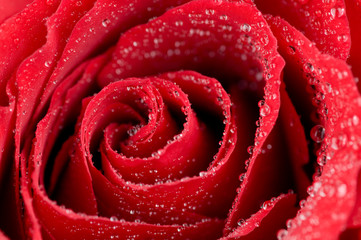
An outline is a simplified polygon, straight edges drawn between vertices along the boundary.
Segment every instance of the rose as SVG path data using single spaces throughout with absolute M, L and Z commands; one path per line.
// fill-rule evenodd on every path
M 360 99 L 353 82 L 352 75 L 344 61 L 322 54 L 299 32 L 282 19 L 267 16 L 267 23 L 252 3 L 237 3 L 205 1 L 195 1 L 172 10 L 144 25 L 132 27 L 164 12 L 166 8 L 187 2 L 145 3 L 130 2 L 126 8 L 120 3 L 87 2 L 67 3 L 34 1 L 17 15 L 2 24 L 3 40 L 2 96 L 3 127 L 1 169 L 2 183 L 2 212 L 9 211 L 11 215 L 1 214 L 2 228 L 12 238 L 50 238 L 191 238 L 198 239 L 247 237 L 252 239 L 275 236 L 288 219 L 288 230 L 280 230 L 278 236 L 292 238 L 335 238 L 342 232 L 344 238 L 358 234 L 359 194 L 357 187 L 360 161 L 358 148 Z M 301 2 L 287 7 L 303 14 L 308 10 L 312 18 L 304 18 L 283 12 L 283 16 L 306 34 L 323 52 L 345 59 L 349 48 L 337 38 L 347 31 L 346 15 L 337 18 L 332 15 L 343 3 L 332 6 Z M 312 186 L 306 176 L 313 174 L 312 161 L 317 157 L 318 165 Z M 336 33 L 322 34 L 330 22 L 335 26 Z M 273 11 L 271 6 L 255 2 L 264 13 Z M 130 28 L 118 39 L 115 48 L 109 47 L 120 33 Z M 307 30 L 308 24 L 317 24 L 317 31 Z M 243 163 L 248 157 L 246 151 L 251 154 L 245 172 Z M 284 76 L 280 77 L 284 62 L 282 58 L 286 61 Z M 294 206 L 297 200 L 301 200 L 301 210 Z M 307 138 L 314 141 L 307 146 Z M 239 174 L 243 184 L 237 182 Z M 288 92 L 297 110 L 292 105 Z

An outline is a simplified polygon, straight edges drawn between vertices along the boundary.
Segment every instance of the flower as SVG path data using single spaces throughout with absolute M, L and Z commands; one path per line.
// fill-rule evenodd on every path
M 182 0 L 154 1 L 35 0 L 29 4 L 25 1 L 16 8 L 5 8 L 0 29 L 0 79 L 2 128 L 0 168 L 1 213 L 0 220 L 1 237 L 45 239 L 265 239 L 277 237 L 281 239 L 347 239 L 360 237 L 360 189 L 361 143 L 360 112 L 361 100 L 353 75 L 358 76 L 356 19 L 360 17 L 359 1 L 259 1 Z

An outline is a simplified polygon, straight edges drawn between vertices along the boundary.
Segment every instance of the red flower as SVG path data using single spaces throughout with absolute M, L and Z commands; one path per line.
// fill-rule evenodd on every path
M 171 0 L 167 1 L 36 0 L 5 4 L 0 10 L 0 104 L 2 134 L 0 138 L 0 238 L 35 239 L 276 239 L 360 239 L 361 217 L 361 133 L 360 114 L 361 98 L 353 77 L 360 77 L 358 22 L 361 18 L 360 1 L 322 0 L 270 1 Z

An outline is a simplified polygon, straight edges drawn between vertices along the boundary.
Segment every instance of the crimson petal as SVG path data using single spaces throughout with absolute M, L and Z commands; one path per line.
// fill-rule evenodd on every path
M 286 60 L 288 67 L 302 69 L 304 73 L 299 81 L 303 81 L 303 85 L 313 87 L 315 96 L 322 95 L 322 98 L 316 98 L 320 118 L 318 128 L 322 127 L 325 135 L 316 140 L 321 143 L 320 150 L 318 154 L 318 163 L 323 165 L 322 176 L 315 176 L 313 184 L 309 189 L 309 196 L 288 230 L 286 238 L 306 238 L 304 237 L 335 239 L 341 232 L 347 228 L 347 221 L 351 212 L 355 205 L 356 193 L 358 181 L 358 175 L 361 165 L 359 148 L 360 144 L 361 129 L 359 124 L 360 114 L 358 110 L 361 104 L 361 99 L 348 66 L 344 62 L 327 55 L 322 55 L 310 41 L 286 22 L 278 18 L 272 18 L 269 22 L 274 33 L 279 41 L 280 51 Z M 297 45 L 301 41 L 303 45 Z M 293 48 L 290 52 L 290 44 Z M 333 209 L 332 213 L 328 209 Z
M 264 13 L 268 13 L 276 16 L 280 16 L 289 22 L 293 26 L 306 35 L 310 40 L 315 42 L 317 47 L 323 52 L 344 60 L 348 58 L 351 44 L 350 39 L 350 31 L 345 11 L 346 6 L 343 0 L 326 1 L 320 0 L 301 0 L 297 1 L 289 0 L 266 1 L 262 0 L 256 0 L 255 2 L 258 8 Z
M 346 8 L 346 12 L 349 23 L 351 35 L 351 46 L 350 55 L 348 59 L 347 58 L 347 62 L 351 65 L 353 74 L 357 79 L 356 80 L 358 84 L 359 91 L 361 91 L 361 81 L 360 83 L 361 75 L 361 64 L 359 58 L 361 54 L 361 47 L 359 43 L 361 42 L 361 33 L 359 30 L 359 24 L 361 21 L 361 1 L 359 0 L 345 0 Z
M 263 130 L 262 125 L 257 129 L 258 135 L 262 135 L 267 139 L 253 148 L 252 156 L 249 160 L 249 165 L 245 174 L 241 177 L 243 181 L 234 205 L 228 218 L 225 233 L 227 234 L 235 228 L 240 219 L 246 219 L 250 217 L 252 213 L 256 212 L 264 201 L 292 189 L 296 190 L 300 198 L 306 195 L 306 189 L 310 183 L 304 171 L 304 167 L 308 162 L 308 152 L 305 134 L 299 118 L 283 86 L 281 89 L 281 106 L 278 118 L 273 128 L 268 130 Z M 267 116 L 262 120 L 265 121 Z
M 265 202 L 261 209 L 256 213 L 246 220 L 241 220 L 238 224 L 239 226 L 223 239 L 248 239 L 252 240 L 259 239 L 264 239 L 265 236 L 276 236 L 279 229 L 284 227 L 286 220 L 292 217 L 296 214 L 297 210 L 296 203 L 296 194 L 283 194 L 278 197 L 272 199 L 269 201 Z M 282 232 L 278 235 L 278 236 L 282 236 Z

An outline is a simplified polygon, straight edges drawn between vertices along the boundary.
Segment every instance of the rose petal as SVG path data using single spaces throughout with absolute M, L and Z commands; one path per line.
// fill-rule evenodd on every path
M 262 208 L 248 219 L 240 222 L 237 228 L 228 235 L 223 239 L 262 239 L 266 236 L 275 236 L 277 232 L 280 228 L 284 227 L 287 219 L 294 216 L 298 210 L 296 206 L 296 194 L 285 194 L 271 200 L 272 201 L 265 202 Z
M 120 38 L 115 49 L 111 60 L 103 70 L 98 79 L 100 86 L 105 86 L 110 82 L 129 77 L 139 77 L 153 75 L 174 70 L 185 69 L 197 70 L 198 72 L 223 80 L 222 84 L 226 86 L 239 80 L 244 80 L 248 82 L 254 82 L 251 87 L 257 90 L 259 94 L 263 96 L 263 77 L 267 77 L 262 68 L 264 64 L 261 59 L 261 55 L 267 58 L 273 54 L 274 40 L 271 36 L 265 21 L 254 6 L 244 3 L 233 3 L 223 2 L 222 4 L 205 1 L 194 1 L 191 8 L 187 3 L 184 7 L 169 11 L 161 17 L 144 25 L 133 28 Z M 258 25 L 257 22 L 264 22 Z M 218 76 L 217 73 L 224 73 Z M 209 5 L 208 9 L 204 8 Z
M 107 0 L 97 0 L 90 10 L 75 24 L 59 59 L 57 59 L 57 66 L 51 76 L 41 96 L 40 102 L 33 116 L 33 122 L 37 122 L 50 98 L 55 88 L 72 69 L 91 55 L 104 50 L 102 49 L 112 44 L 123 32 L 132 27 L 146 22 L 150 18 L 161 15 L 168 9 L 189 1 L 190 0 L 175 0 L 161 1 L 153 0 L 133 1 L 129 0 L 120 2 L 116 0 L 109 1 Z M 80 5 L 74 4 L 69 4 L 75 8 L 85 5 L 85 2 L 79 1 Z M 61 37 L 65 40 L 64 33 Z M 65 23 L 71 20 L 64 20 Z M 74 11 L 79 12 L 79 10 Z
M 348 59 L 347 58 L 347 62 L 351 65 L 353 74 L 357 79 L 356 80 L 358 84 L 359 92 L 361 89 L 361 81 L 360 83 L 361 75 L 361 66 L 359 58 L 360 58 L 361 52 L 361 47 L 359 43 L 361 42 L 361 33 L 359 30 L 359 24 L 361 21 L 361 1 L 359 0 L 345 0 L 346 8 L 346 12 L 349 23 L 351 35 L 351 46 L 350 55 Z
M 312 186 L 308 191 L 310 195 L 289 228 L 287 238 L 297 238 L 304 237 L 335 239 L 346 227 L 350 212 L 355 205 L 356 190 L 359 170 L 361 165 L 359 149 L 361 132 L 359 123 L 360 115 L 358 109 L 361 104 L 361 100 L 349 68 L 344 62 L 327 55 L 323 55 L 314 47 L 310 41 L 286 22 L 278 18 L 272 18 L 270 22 L 273 31 L 279 42 L 281 53 L 287 61 L 286 67 L 302 69 L 304 73 L 300 79 L 306 85 L 314 87 L 314 93 L 317 97 L 320 93 L 323 97 L 318 104 L 320 127 L 324 127 L 324 137 L 315 140 L 321 140 L 321 151 L 318 155 L 318 162 L 323 165 L 322 176 L 316 176 Z M 289 45 L 294 46 L 294 51 L 289 51 Z M 305 43 L 302 45 L 296 45 L 300 41 Z
M 6 107 L 8 99 L 6 99 L 6 85 L 14 71 L 22 61 L 45 43 L 46 39 L 46 32 L 45 19 L 53 14 L 57 7 L 58 7 L 59 1 L 54 1 L 48 5 L 45 1 L 39 0 L 35 0 L 20 12 L 8 19 L 4 23 L 0 25 L 0 32 L 2 33 L 0 36 L 0 73 L 1 105 Z
M 252 154 L 247 171 L 242 177 L 243 181 L 234 205 L 230 213 L 225 230 L 226 235 L 234 228 L 239 220 L 249 218 L 251 214 L 257 211 L 262 203 L 267 200 L 291 189 L 295 189 L 300 196 L 306 195 L 306 189 L 310 183 L 304 171 L 304 166 L 308 161 L 308 151 L 305 137 L 301 123 L 297 114 L 283 87 L 281 90 L 281 107 L 279 117 L 270 133 L 263 130 L 262 126 L 258 129 L 258 133 L 267 136 L 266 140 L 252 152 Z
M 66 41 L 70 34 L 76 22 L 91 8 L 94 0 L 83 1 L 81 6 L 70 4 L 71 0 L 62 1 L 58 9 L 52 16 L 47 19 L 47 42 L 39 49 L 21 64 L 16 75 L 16 83 L 18 86 L 18 99 L 17 110 L 22 113 L 17 119 L 17 127 L 18 134 L 16 137 L 22 143 L 23 139 L 23 135 L 29 135 L 29 132 L 33 131 L 36 123 L 30 123 L 30 119 L 34 118 L 33 113 L 34 108 L 36 108 L 44 86 L 46 86 L 48 79 L 56 65 L 61 53 L 66 45 Z
M 39 157 L 35 159 L 24 156 L 24 163 L 28 162 L 27 164 L 29 168 L 25 169 L 26 164 L 22 169 L 23 173 L 27 171 L 32 172 L 35 167 L 37 169 L 36 174 L 41 177 L 38 179 L 34 176 L 34 182 L 38 182 L 43 190 L 45 187 L 51 189 L 48 191 L 53 191 L 54 186 L 57 179 L 57 175 L 61 175 L 63 169 L 59 169 L 51 171 L 54 175 L 49 186 L 44 184 L 50 177 L 45 175 L 45 166 L 51 166 L 52 162 L 49 163 L 47 160 L 51 154 L 57 153 L 59 146 L 56 145 L 60 143 L 64 137 L 68 137 L 74 129 L 76 119 L 73 115 L 80 111 L 81 99 L 89 95 L 93 94 L 94 88 L 94 82 L 90 81 L 93 76 L 97 74 L 98 68 L 107 58 L 100 56 L 89 63 L 87 62 L 82 65 L 69 76 L 59 87 L 55 93 L 49 108 L 49 114 L 38 125 L 38 129 L 42 129 L 37 134 L 38 149 L 34 148 L 32 153 Z M 28 193 L 30 190 L 29 186 L 22 186 L 22 194 L 27 196 L 22 199 L 31 204 L 25 204 L 25 221 L 34 225 L 28 227 L 33 229 L 31 235 L 41 234 L 35 231 L 40 229 L 39 224 L 37 220 L 31 202 L 33 197 Z M 58 159 L 55 165 L 65 165 Z M 27 181 L 24 174 L 23 180 Z M 65 134 L 61 135 L 62 129 Z M 59 157 L 62 156 L 59 152 Z M 82 77 L 83 72 L 85 72 Z M 55 144 L 55 149 L 53 147 Z
M 341 0 L 326 1 L 320 0 L 298 0 L 300 1 L 286 0 L 271 1 L 256 0 L 255 2 L 257 6 L 264 14 L 269 13 L 275 16 L 280 16 L 289 22 L 293 26 L 306 35 L 310 40 L 315 42 L 317 47 L 323 52 L 344 60 L 348 58 L 351 43 L 350 40 L 350 31 L 345 11 L 345 3 Z
M 268 45 L 260 49 L 269 59 L 273 60 L 272 50 L 275 46 L 272 38 L 268 36 L 267 28 L 260 28 L 260 24 L 244 24 L 243 17 L 248 17 L 255 9 L 250 5 L 239 3 L 243 8 L 228 7 L 232 5 L 225 3 L 221 8 L 217 8 L 217 15 L 212 8 L 206 9 L 207 19 L 221 22 L 217 25 L 225 30 L 214 29 L 213 25 L 198 19 L 197 24 L 199 30 L 187 25 L 193 26 L 190 22 L 193 16 L 189 8 L 186 9 L 187 12 L 174 10 L 167 13 L 159 19 L 152 21 L 145 26 L 138 27 L 133 29 L 123 36 L 118 43 L 118 50 L 116 49 L 112 60 L 102 73 L 100 77 L 100 85 L 105 85 L 110 81 L 129 76 L 147 75 L 176 68 L 195 68 L 202 71 L 209 71 L 212 57 L 209 53 L 209 49 L 218 49 L 218 31 L 226 31 L 233 28 L 238 32 L 239 28 L 235 26 L 229 25 L 233 23 L 227 20 L 228 27 L 223 25 L 223 21 L 232 15 L 232 19 L 240 19 L 239 21 L 245 28 L 247 33 L 250 26 L 252 29 L 248 34 L 257 38 L 264 37 L 263 41 L 267 41 Z M 236 48 L 228 57 L 228 52 L 232 45 L 228 42 L 236 40 L 231 37 L 228 41 L 221 41 L 228 44 L 217 55 L 217 68 L 223 67 L 218 62 L 224 62 L 225 66 L 233 66 L 240 59 L 234 59 Z M 251 67 L 243 62 L 236 67 L 246 67 L 244 75 L 251 77 L 249 69 L 259 69 L 259 66 Z M 177 15 L 177 20 L 174 25 L 164 27 L 161 21 L 172 22 L 173 15 Z M 250 54 L 251 50 L 243 48 L 245 58 L 253 59 L 254 53 Z M 193 4 L 198 4 L 200 9 L 204 9 L 204 5 L 200 1 Z M 277 113 L 277 104 L 275 104 L 275 115 L 270 115 L 270 119 L 274 118 Z M 220 19 L 216 16 L 222 15 L 221 11 L 227 10 L 224 13 L 225 17 Z M 273 78 L 273 73 L 268 75 L 264 72 L 265 78 Z M 265 125 L 272 126 L 272 120 L 266 121 Z M 223 34 L 220 38 L 227 38 L 232 35 Z M 277 84 L 269 84 L 270 88 L 277 88 Z M 138 40 L 141 35 L 144 41 L 139 42 Z M 203 66 L 202 61 L 206 61 L 207 66 Z M 207 34 L 214 34 L 214 37 L 207 36 Z M 234 12 L 241 10 L 243 14 Z M 261 17 L 257 21 L 264 21 Z M 178 42 L 175 47 L 172 43 Z M 282 62 L 278 59 L 273 62 Z M 249 44 L 245 44 L 244 47 L 249 46 Z M 258 71 L 252 73 L 257 75 Z M 283 64 L 278 64 L 279 68 Z M 231 72 L 229 70 L 221 72 Z M 212 39 L 211 43 L 208 39 Z M 242 27 L 241 34 L 244 28 Z M 223 84 L 230 84 L 226 82 Z
M 26 7 L 26 5 L 32 2 L 32 0 L 23 0 L 11 1 L 1 0 L 0 3 L 0 25 L 5 20 L 11 16 L 14 15 L 19 12 Z
M 147 202 L 153 203 L 149 200 L 143 204 L 138 206 L 135 198 L 134 200 L 134 194 L 130 195 L 132 201 L 127 201 L 123 198 L 121 202 L 115 198 L 123 195 L 118 191 L 122 189 L 117 189 L 111 186 L 109 183 L 105 182 L 105 178 L 100 174 L 98 170 L 93 167 L 89 167 L 92 173 L 93 183 L 86 183 L 87 176 L 80 175 L 82 170 L 84 173 L 84 169 L 88 168 L 82 159 L 78 157 L 72 161 L 68 168 L 70 167 L 74 170 L 67 170 L 71 175 L 65 177 L 66 180 L 72 179 L 71 176 L 76 180 L 69 181 L 68 188 L 64 188 L 68 192 L 62 192 L 61 197 L 63 202 L 68 199 L 77 199 L 67 204 L 78 210 L 87 211 L 86 206 L 90 206 L 91 202 L 81 205 L 81 200 L 84 200 L 88 194 L 79 194 L 81 189 L 79 186 L 93 186 L 95 191 L 98 192 L 97 201 L 98 205 L 101 209 L 101 211 L 106 211 L 104 207 L 111 207 L 114 214 L 118 211 L 114 208 L 116 208 L 116 204 L 122 204 L 126 203 L 126 207 L 132 209 L 138 209 L 132 214 L 129 209 L 128 214 L 132 215 L 137 216 L 139 211 L 146 212 L 144 213 L 149 214 L 150 208 Z M 188 221 L 193 219 L 193 221 L 198 219 L 208 223 L 208 219 L 203 217 L 201 218 L 193 213 L 192 215 L 188 216 Z M 175 211 L 175 217 L 178 216 L 182 220 L 182 214 L 186 216 L 190 214 L 186 212 L 184 213 L 179 213 L 178 207 Z M 223 222 L 218 220 L 210 220 L 217 226 L 223 225 Z M 103 199 L 108 203 L 114 199 L 116 201 L 109 205 L 110 204 L 102 205 Z M 46 142 L 46 138 L 39 138 L 39 144 L 43 144 Z M 159 209 L 154 209 L 155 212 L 161 216 L 165 214 L 160 211 Z M 126 213 L 125 209 L 121 209 L 122 213 L 121 217 L 126 217 Z M 38 197 L 42 195 L 37 189 L 34 194 Z M 47 119 L 42 121 L 40 125 L 48 123 L 50 119 Z M 166 209 L 166 213 L 168 217 L 172 215 L 170 210 Z M 81 167 L 77 167 L 75 160 L 78 159 L 77 164 L 84 164 Z M 38 145 L 35 149 L 38 151 L 43 151 L 39 147 L 42 145 Z M 219 233 L 220 226 L 213 229 Z M 49 114 L 48 117 L 50 118 L 54 118 L 54 114 Z M 71 189 L 77 184 L 76 191 Z M 36 156 L 40 155 L 36 152 L 34 152 L 35 157 Z M 213 236 L 216 236 L 216 232 L 212 232 Z M 129 198 L 128 196 L 123 194 L 125 198 Z M 101 94 L 96 97 L 102 98 Z M 33 173 L 37 175 L 37 170 Z M 153 196 L 150 192 L 148 196 Z M 35 197 L 34 202 L 38 201 Z M 35 208 L 38 215 L 39 211 Z M 114 91 L 114 93 L 119 93 L 118 91 Z M 39 127 L 40 130 L 43 130 L 42 127 Z M 111 197 L 112 194 L 115 194 L 114 197 Z M 194 224 L 199 225 L 196 221 Z M 122 81 L 117 84 L 122 84 Z M 222 175 L 221 178 L 225 178 Z M 191 224 L 190 228 L 193 228 Z M 109 186 L 110 189 L 106 188 Z M 41 217 L 43 220 L 44 216 Z M 173 200 L 175 198 L 170 198 Z M 111 89 L 111 86 L 108 87 Z M 184 231 L 188 231 L 187 229 Z
M 80 210 L 84 212 L 84 210 L 89 212 L 90 211 L 85 209 L 89 204 L 81 204 L 81 200 L 82 198 L 83 200 L 86 195 L 82 194 L 78 195 L 81 191 L 78 190 L 74 191 L 70 190 L 76 185 L 80 185 L 84 182 L 87 177 L 83 178 L 85 177 L 78 171 L 80 170 L 82 171 L 88 167 L 86 166 L 83 161 L 83 166 L 81 167 L 76 167 L 74 163 L 76 162 L 71 162 L 73 163 L 67 167 L 74 165 L 73 169 L 75 170 L 73 171 L 67 171 L 68 173 L 72 172 L 72 176 L 73 176 L 75 180 L 74 180 L 69 181 L 69 183 L 68 188 L 64 188 L 65 190 L 69 192 L 69 194 L 63 193 L 61 197 L 64 199 L 62 202 L 66 201 L 68 199 L 73 199 L 75 196 L 76 201 L 72 201 L 69 205 L 72 205 L 74 209 Z M 95 187 L 99 193 L 98 197 L 99 205 L 101 206 L 102 197 L 106 196 L 106 194 L 118 192 L 115 189 L 101 193 L 98 191 L 104 191 L 104 186 L 108 185 L 101 182 L 104 182 L 104 180 L 99 179 L 99 173 L 96 173 L 98 170 L 91 168 L 92 169 L 96 171 L 92 175 L 94 179 Z M 41 122 L 39 127 L 37 128 L 42 131 L 49 132 L 42 126 L 50 127 L 49 122 L 51 122 L 54 120 L 49 120 L 57 116 L 52 113 L 51 113 L 47 116 L 51 118 L 49 119 L 45 119 L 45 120 Z M 44 144 L 47 141 L 45 136 L 41 137 L 38 137 L 39 141 L 38 143 Z M 223 182 L 219 180 L 221 179 L 228 179 L 223 175 L 218 175 L 219 179 L 214 181 L 217 182 Z M 38 145 L 35 149 L 39 149 L 36 151 L 44 151 L 39 147 L 42 145 Z M 146 206 L 146 213 L 148 214 L 150 208 Z M 208 93 L 209 96 L 209 94 L 202 84 L 200 87 L 204 88 L 204 91 Z M 64 178 L 68 180 L 73 179 L 68 176 Z M 34 152 L 35 157 L 40 155 L 36 152 Z M 111 206 L 115 207 L 115 203 L 110 205 L 109 204 L 106 206 Z M 198 219 L 194 216 L 190 218 L 187 219 Z M 227 138 L 223 139 L 226 143 L 228 142 Z M 83 185 L 86 186 L 92 185 L 90 183 Z M 218 104 L 219 104 L 217 99 L 213 100 Z M 219 87 L 215 89 L 217 90 L 221 86 L 217 85 L 215 85 Z M 223 113 L 222 110 L 217 110 L 221 113 Z M 213 94 L 213 95 L 218 96 L 218 94 L 214 93 Z M 123 201 L 117 201 L 117 203 L 121 203 Z M 232 176 L 237 177 L 236 173 Z M 222 155 L 220 154 L 219 158 L 222 158 Z M 128 208 L 132 206 L 130 203 L 128 207 Z M 179 215 L 180 216 L 182 215 L 178 213 L 175 216 Z M 101 98 L 101 94 L 97 97 Z M 108 202 L 112 198 L 108 198 Z M 192 201 L 197 201 L 197 199 L 193 200 L 192 198 Z M 224 196 L 219 196 L 222 197 L 224 200 Z M 133 205 L 136 203 L 137 202 L 133 202 Z M 224 96 L 228 96 L 225 94 L 224 92 Z M 58 97 L 58 94 L 54 95 Z M 226 101 L 222 101 L 225 103 L 226 105 Z M 227 146 L 228 145 L 223 146 L 226 148 Z M 90 205 L 92 203 L 88 201 Z M 168 215 L 170 214 L 168 209 Z M 151 192 L 149 195 L 152 196 Z M 73 184 L 76 182 L 78 184 Z M 79 162 L 77 163 L 81 163 L 81 161 Z M 33 172 L 36 173 L 37 171 Z M 114 92 L 117 93 L 117 91 Z M 177 192 L 176 190 L 175 193 Z M 81 207 L 83 208 L 78 208 Z
M 344 232 L 341 234 L 339 239 L 342 240 L 356 239 L 360 239 L 361 237 L 361 233 L 360 228 L 352 229 L 354 228 L 350 228 L 348 229 Z
M 224 177 L 225 172 L 231 175 L 232 170 L 241 171 L 233 166 L 237 164 L 236 159 L 229 160 L 228 157 L 234 147 L 231 143 L 235 142 L 234 133 L 234 127 L 230 121 L 230 103 L 227 95 L 218 83 L 214 79 L 208 78 L 192 72 L 180 72 L 163 75 L 162 77 L 168 77 L 180 86 L 178 99 L 184 95 L 181 91 L 186 91 L 194 109 L 211 109 L 211 113 L 216 112 L 213 117 L 219 115 L 228 114 L 223 117 L 227 120 L 221 146 L 219 150 L 207 172 L 199 172 L 204 171 L 211 161 L 213 152 L 208 150 L 216 147 L 206 147 L 213 144 L 209 137 L 205 140 L 194 142 L 196 137 L 193 132 L 198 129 L 197 125 L 191 124 L 192 118 L 189 116 L 183 132 L 178 136 L 176 140 L 169 142 L 162 152 L 157 158 L 151 157 L 148 159 L 124 159 L 123 162 L 127 169 L 144 176 L 150 175 L 145 171 L 139 173 L 139 169 L 147 169 L 152 172 L 151 175 L 157 176 L 164 171 L 170 176 L 174 171 L 176 175 L 180 165 L 183 176 L 192 177 L 195 171 L 201 176 L 190 179 L 185 179 L 180 182 L 171 183 L 172 178 L 169 178 L 169 183 L 164 183 L 158 182 L 157 186 L 137 186 L 124 182 L 129 174 L 124 171 L 125 175 L 123 180 L 118 177 L 115 171 L 107 161 L 103 161 L 103 169 L 106 176 L 115 184 L 123 188 L 129 188 L 134 196 L 146 194 L 150 200 L 157 202 L 158 205 L 165 205 L 171 208 L 174 207 L 179 208 L 187 205 L 194 206 L 192 211 L 206 211 L 215 215 L 220 211 L 224 213 L 228 210 L 227 206 L 233 198 L 231 193 L 227 197 L 216 194 L 218 188 L 229 189 L 230 193 L 234 192 L 236 185 L 234 184 L 237 174 L 232 177 Z M 212 179 L 211 182 L 218 182 L 217 187 L 206 183 L 206 179 Z M 155 167 L 157 162 L 164 164 L 171 164 L 163 168 Z M 203 157 L 206 161 L 202 168 L 199 168 L 199 162 Z M 189 171 L 185 166 L 189 166 L 192 171 L 192 175 L 183 175 Z M 188 197 L 196 193 L 198 194 L 193 198 Z M 116 158 L 112 161 L 117 165 L 116 160 L 121 160 Z M 213 195 L 212 199 L 207 198 L 208 195 Z M 207 125 L 202 128 L 209 128 L 213 125 L 207 126 Z M 141 165 L 145 160 L 148 164 Z M 158 173 L 153 173 L 155 168 Z M 181 194 L 178 189 L 183 189 Z M 162 163 L 164 158 L 168 160 Z M 234 180 L 230 185 L 230 179 Z M 130 81 L 128 79 L 123 85 Z M 193 203 L 186 203 L 191 200 Z M 205 152 L 207 156 L 202 156 Z M 186 197 L 182 198 L 183 193 Z M 174 194 L 174 198 L 170 196 Z M 172 199 L 171 203 L 168 199 Z M 216 178 L 219 180 L 212 180 Z M 169 85 L 164 83 L 165 86 Z
M 358 175 L 357 186 L 356 202 L 354 207 L 351 213 L 351 215 L 349 219 L 348 227 L 353 231 L 350 232 L 357 232 L 356 230 L 361 233 L 361 170 Z M 354 228 L 353 230 L 351 229 Z
M 79 215 L 68 209 L 63 209 L 46 199 L 45 195 L 35 195 L 34 202 L 34 207 L 37 211 L 40 218 L 40 222 L 46 235 L 56 239 L 64 239 L 99 238 L 103 239 L 120 238 L 129 238 L 144 239 L 148 238 L 157 239 L 164 239 L 165 236 L 177 239 L 182 239 L 186 238 L 193 239 L 211 239 L 217 237 L 217 233 L 221 232 L 223 224 L 217 220 L 212 220 L 200 222 L 196 224 L 184 226 L 182 225 L 156 225 L 141 223 L 134 223 L 118 220 L 114 218 L 111 219 L 93 216 Z M 63 227 L 64 225 L 68 227 L 65 230 Z
M 206 126 L 197 119 L 195 114 L 190 108 L 190 104 L 187 99 L 181 88 L 177 87 L 169 81 L 162 80 L 154 78 L 148 78 L 161 94 L 169 109 L 176 113 L 176 107 L 179 112 L 184 111 L 186 119 L 182 132 L 171 132 L 172 123 L 168 120 L 164 123 L 155 117 L 152 117 L 150 121 L 138 130 L 138 132 L 129 137 L 128 141 L 134 141 L 131 146 L 140 149 L 134 154 L 128 151 L 124 152 L 124 148 L 120 148 L 121 155 L 113 151 L 106 151 L 111 147 L 108 145 L 104 145 L 103 150 L 107 153 L 107 157 L 119 175 L 128 181 L 139 183 L 159 183 L 167 180 L 171 181 L 186 176 L 193 176 L 201 171 L 206 169 L 217 148 L 217 144 L 210 133 Z M 138 146 L 139 144 L 135 138 L 143 129 L 151 132 L 155 130 L 156 135 L 141 141 L 142 145 Z M 163 125 L 167 131 L 167 134 L 156 134 L 161 126 L 158 125 Z M 144 151 L 143 144 L 151 144 L 151 151 Z M 144 104 L 151 105 L 146 101 L 151 99 L 151 96 L 142 99 Z M 131 86 L 126 87 L 130 80 L 123 84 L 126 89 L 135 87 Z M 152 109 L 151 113 L 159 113 L 160 111 Z M 202 92 L 198 90 L 198 96 L 202 96 Z M 178 119 L 182 118 L 178 112 Z M 176 95 L 171 96 L 175 91 Z M 216 149 L 210 152 L 209 149 Z M 133 95 L 135 92 L 130 90 Z M 142 157 L 139 159 L 140 152 Z
M 8 240 L 9 239 L 1 230 L 0 232 L 0 238 L 4 240 Z

